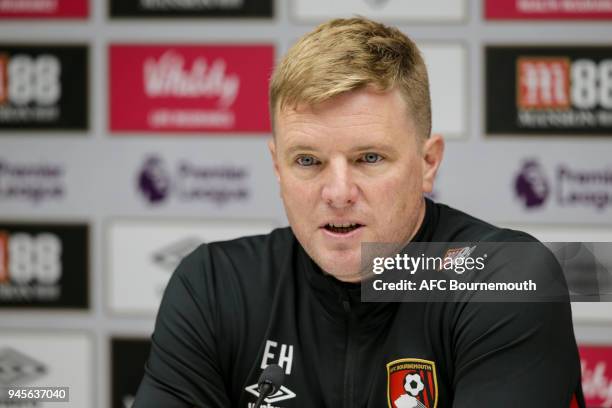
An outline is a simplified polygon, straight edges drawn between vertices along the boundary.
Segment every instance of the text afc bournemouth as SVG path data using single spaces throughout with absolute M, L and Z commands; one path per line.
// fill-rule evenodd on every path
M 373 282 L 373 288 L 377 291 L 431 291 L 435 290 L 444 291 L 497 291 L 501 292 L 506 291 L 537 291 L 537 284 L 531 280 L 526 280 L 522 282 L 461 282 L 457 280 L 438 280 L 434 279 L 428 280 L 424 280 L 419 283 L 410 280 L 404 279 L 397 282 L 388 282 L 378 279 Z

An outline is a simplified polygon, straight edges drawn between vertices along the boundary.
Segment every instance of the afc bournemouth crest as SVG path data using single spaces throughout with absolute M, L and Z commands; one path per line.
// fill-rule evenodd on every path
M 389 408 L 437 408 L 438 393 L 435 363 L 431 361 L 413 358 L 407 358 L 393 361 L 387 364 L 387 374 L 388 382 L 387 391 Z

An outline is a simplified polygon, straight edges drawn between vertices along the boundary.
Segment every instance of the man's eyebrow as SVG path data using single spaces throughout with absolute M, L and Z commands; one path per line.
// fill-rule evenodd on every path
M 372 144 L 357 146 L 351 149 L 352 152 L 371 151 L 388 151 L 393 150 L 393 147 L 389 145 L 382 143 L 384 144 Z
M 364 145 L 356 146 L 350 149 L 350 152 L 357 152 L 378 151 L 387 152 L 395 150 L 393 146 L 382 143 L 380 144 L 368 144 Z M 317 150 L 314 146 L 301 144 L 289 147 L 285 152 L 286 155 L 291 155 L 297 152 L 316 152 Z
M 288 155 L 295 153 L 293 152 L 302 151 L 315 151 L 317 150 L 313 147 L 308 145 L 295 145 L 288 148 L 285 153 Z

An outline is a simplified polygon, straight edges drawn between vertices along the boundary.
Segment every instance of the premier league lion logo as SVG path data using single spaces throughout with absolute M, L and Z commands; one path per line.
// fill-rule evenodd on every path
M 515 191 L 517 195 L 523 202 L 525 207 L 530 208 L 540 207 L 546 200 L 550 191 L 549 185 L 542 169 L 538 162 L 534 160 L 529 160 L 524 163 L 515 180 Z
M 140 191 L 150 203 L 155 204 L 164 201 L 168 195 L 170 188 L 170 178 L 162 160 L 156 156 L 150 156 L 145 162 L 140 172 L 138 180 L 138 186 Z

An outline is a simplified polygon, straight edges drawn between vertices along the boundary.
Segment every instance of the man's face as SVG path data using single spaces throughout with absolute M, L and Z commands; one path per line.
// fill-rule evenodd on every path
M 368 88 L 340 95 L 313 107 L 307 106 L 277 110 L 275 140 L 269 143 L 287 216 L 294 233 L 310 257 L 326 272 L 343 281 L 359 281 L 361 242 L 407 242 L 420 226 L 424 213 L 423 192 L 431 190 L 430 172 L 423 157 L 413 123 L 408 117 L 405 103 L 397 90 L 381 93 Z

